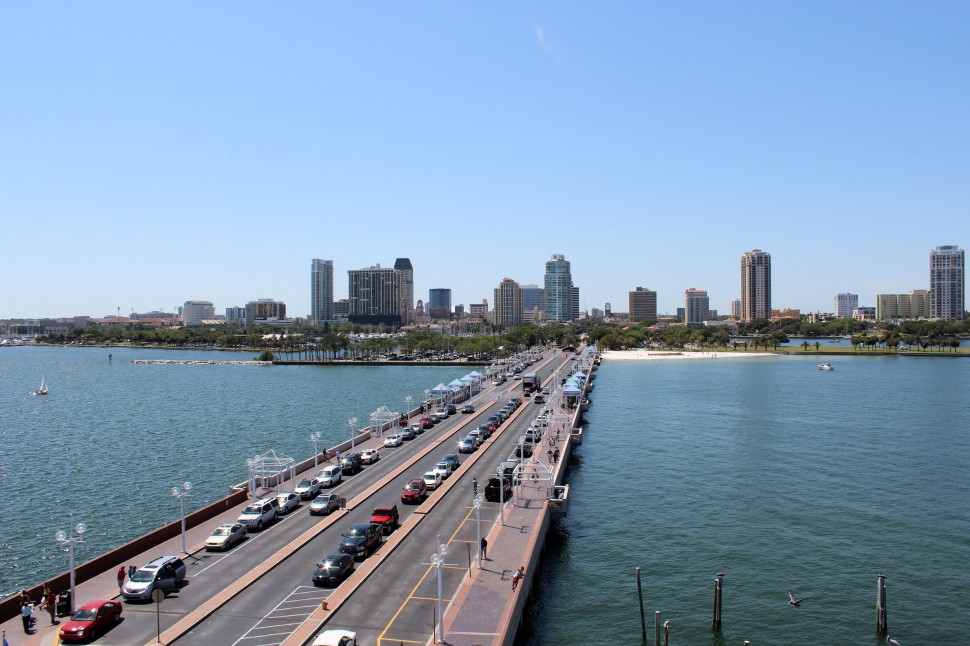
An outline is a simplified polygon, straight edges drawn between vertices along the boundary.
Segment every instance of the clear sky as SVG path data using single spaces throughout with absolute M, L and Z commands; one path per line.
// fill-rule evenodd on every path
M 451 287 L 454 304 L 480 302 L 507 276 L 523 284 L 542 283 L 545 262 L 556 252 L 570 260 L 582 307 L 627 310 L 628 292 L 640 286 L 656 290 L 661 312 L 682 306 L 685 288 L 708 289 L 712 306 L 725 313 L 739 292 L 739 258 L 754 247 L 772 253 L 774 306 L 831 311 L 836 292 L 858 292 L 861 304 L 874 305 L 875 294 L 929 287 L 928 252 L 941 243 L 970 247 L 970 2 L 567 2 L 3 2 L 0 14 L 0 318 L 122 314 L 172 308 L 188 300 L 212 300 L 217 310 L 265 297 L 286 301 L 291 317 L 309 313 L 311 258 L 334 260 L 336 296 L 347 297 L 346 270 L 412 259 L 416 298 L 427 299 L 428 288 Z

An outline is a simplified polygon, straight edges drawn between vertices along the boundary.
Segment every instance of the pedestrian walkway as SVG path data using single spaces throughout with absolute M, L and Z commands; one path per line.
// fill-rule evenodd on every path
M 550 488 L 548 480 L 533 481 L 530 476 L 534 463 L 542 478 L 548 478 L 548 458 L 540 452 L 535 462 L 530 461 L 519 489 L 517 498 L 506 503 L 504 523 L 496 522 L 487 536 L 487 557 L 482 564 L 482 569 L 472 568 L 471 574 L 466 577 L 448 608 L 444 618 L 444 641 L 451 646 L 509 645 L 514 642 L 522 612 L 530 590 L 551 515 L 547 497 Z M 525 567 L 525 577 L 513 591 L 513 576 L 520 567 Z M 557 481 L 564 459 L 551 463 L 553 483 Z M 557 443 L 563 457 L 568 455 L 568 438 Z

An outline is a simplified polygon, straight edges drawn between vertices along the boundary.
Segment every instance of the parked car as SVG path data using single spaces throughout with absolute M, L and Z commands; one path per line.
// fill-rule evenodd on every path
M 473 453 L 477 447 L 477 443 L 475 438 L 469 435 L 460 440 L 458 444 L 458 453 Z
M 425 429 L 423 425 L 419 423 L 415 423 L 410 426 L 410 429 L 417 435 L 424 433 Z
M 423 428 L 427 429 L 433 427 L 435 421 L 431 417 L 426 415 L 420 418 L 419 421 Z
M 364 558 L 375 551 L 380 544 L 381 538 L 381 530 L 380 526 L 372 523 L 358 523 L 353 525 L 347 533 L 343 534 L 343 539 L 340 545 L 340 551 L 344 553 L 352 555 L 357 558 Z
M 435 410 L 434 415 L 438 417 L 441 420 L 447 419 L 449 415 L 447 408 L 441 407 Z
M 495 502 L 499 502 L 502 500 L 509 500 L 512 495 L 512 477 L 502 475 L 501 480 L 498 476 L 489 478 L 484 490 L 484 496 L 486 501 Z
M 530 458 L 533 454 L 533 446 L 527 443 L 517 444 L 513 449 L 513 454 L 521 458 Z
M 442 481 L 442 475 L 436 469 L 425 473 L 423 477 L 424 482 L 428 490 L 436 490 Z
M 475 412 L 475 407 L 471 404 L 467 404 L 462 407 L 461 412 L 463 414 L 470 414 Z
M 151 599 L 152 593 L 156 588 L 166 593 L 177 590 L 181 581 L 186 577 L 186 567 L 183 561 L 177 556 L 164 556 L 155 559 L 137 570 L 122 587 L 122 595 L 126 601 Z
M 485 434 L 480 430 L 473 430 L 467 436 L 475 438 L 476 448 L 481 446 L 484 442 L 486 438 Z
M 314 477 L 320 482 L 321 487 L 328 488 L 335 486 L 342 480 L 342 469 L 339 464 L 325 467 L 317 472 Z
M 122 604 L 114 600 L 99 600 L 84 605 L 77 609 L 72 617 L 58 630 L 61 641 L 93 641 L 103 634 L 113 626 L 121 621 L 122 609 Z
M 417 478 L 410 481 L 404 488 L 401 495 L 402 502 L 407 503 L 420 503 L 427 497 L 427 486 L 422 478 Z
M 393 530 L 399 526 L 400 519 L 397 504 L 390 507 L 378 507 L 372 510 L 371 523 L 379 525 L 385 535 L 389 535 Z
M 279 515 L 285 515 L 300 507 L 301 504 L 299 495 L 291 491 L 285 491 L 280 493 L 276 497 L 277 503 L 279 507 Z
M 416 434 L 409 428 L 403 428 L 399 433 L 404 440 L 408 441 L 412 440 L 416 438 Z
M 340 629 L 330 629 L 318 634 L 311 646 L 357 646 L 356 632 Z
M 310 504 L 309 511 L 310 515 L 327 515 L 331 512 L 340 508 L 340 497 L 335 494 L 321 494 Z
M 247 530 L 245 526 L 239 523 L 227 523 L 217 527 L 205 542 L 205 550 L 210 551 L 220 550 L 224 551 L 244 540 Z
M 450 467 L 452 472 L 455 472 L 460 465 L 460 459 L 458 455 L 454 453 L 450 453 L 444 455 L 441 461 L 447 463 Z
M 321 483 L 314 478 L 303 478 L 294 488 L 294 492 L 298 494 L 303 499 L 311 499 L 320 493 Z
M 399 434 L 395 433 L 387 436 L 386 435 L 383 441 L 383 445 L 386 447 L 395 447 L 403 445 L 403 437 Z
M 451 468 L 447 463 L 443 462 L 439 462 L 434 466 L 433 470 L 441 475 L 442 479 L 447 479 L 451 472 Z
M 371 464 L 375 462 L 379 461 L 380 457 L 378 449 L 366 449 L 361 452 L 361 459 L 363 464 Z
M 353 453 L 342 456 L 340 463 L 343 475 L 353 475 L 359 473 L 363 467 L 362 459 L 360 453 Z
M 498 416 L 496 415 L 492 415 L 487 418 L 487 423 L 491 423 L 492 424 L 497 428 L 500 426 L 501 422 Z
M 275 521 L 279 514 L 279 505 L 277 499 L 275 497 L 257 500 L 253 502 L 246 507 L 236 521 L 250 529 L 262 530 L 264 526 Z
M 457 414 L 457 410 L 455 405 L 453 404 L 448 404 L 445 406 L 448 416 L 449 416 Z
M 353 555 L 341 552 L 328 554 L 322 561 L 316 564 L 316 568 L 312 577 L 314 584 L 320 586 L 335 586 L 352 574 L 354 570 L 355 559 Z

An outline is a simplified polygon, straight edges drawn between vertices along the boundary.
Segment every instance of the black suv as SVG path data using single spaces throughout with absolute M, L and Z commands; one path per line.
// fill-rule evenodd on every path
M 340 551 L 358 558 L 363 558 L 374 552 L 380 544 L 381 540 L 381 525 L 370 523 L 358 523 L 353 525 L 349 531 L 343 535 L 343 539 L 340 545 Z
M 485 487 L 484 492 L 485 501 L 495 502 L 499 502 L 503 499 L 507 501 L 512 497 L 512 478 L 509 474 L 508 476 L 503 476 L 501 486 L 499 477 L 491 477 Z M 500 488 L 505 489 L 503 494 Z
M 358 473 L 362 470 L 363 466 L 362 458 L 360 453 L 345 454 L 341 459 L 340 464 L 343 475 L 353 475 Z

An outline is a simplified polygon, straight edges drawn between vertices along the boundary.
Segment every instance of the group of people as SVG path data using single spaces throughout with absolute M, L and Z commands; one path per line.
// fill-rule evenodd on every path
M 24 630 L 26 634 L 32 634 L 32 628 L 37 619 L 33 615 L 34 604 L 29 594 L 26 590 L 22 590 L 20 595 L 21 605 L 21 618 L 23 622 Z M 45 586 L 43 590 L 39 604 L 37 605 L 38 609 L 45 609 L 49 612 L 52 626 L 56 623 L 57 595 L 53 592 L 49 586 Z

